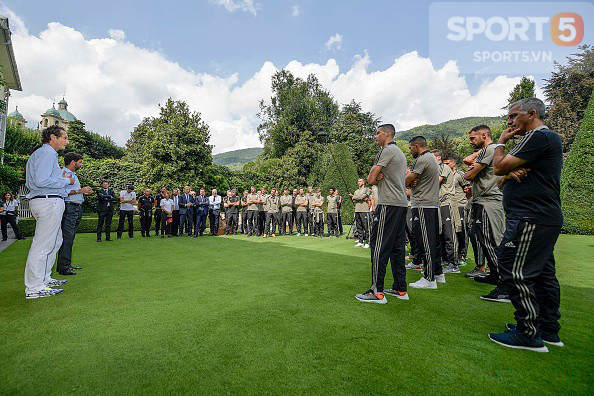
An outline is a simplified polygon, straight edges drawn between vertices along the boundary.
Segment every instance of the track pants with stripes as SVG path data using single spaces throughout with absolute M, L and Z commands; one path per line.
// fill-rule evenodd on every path
M 368 243 L 369 239 L 369 218 L 370 212 L 355 212 L 355 216 L 357 228 L 357 232 L 359 241 L 364 244 Z
M 467 226 L 466 219 L 466 211 L 463 206 L 457 208 L 461 222 L 461 231 L 457 232 L 458 252 L 458 259 L 466 259 L 467 255 L 468 247 Z
M 496 251 L 497 246 L 500 244 L 500 240 L 493 234 L 491 220 L 486 211 L 482 205 L 478 204 L 473 204 L 474 231 L 478 244 L 477 248 L 481 250 L 483 256 L 486 260 L 489 266 L 492 276 L 499 276 L 498 263 L 498 259 Z M 493 221 L 497 221 L 495 218 Z
M 426 208 L 418 207 L 412 208 L 413 222 L 413 235 L 417 249 L 417 256 L 415 256 L 415 264 L 420 264 L 419 260 L 422 260 L 424 267 L 424 277 L 432 282 L 436 275 L 441 275 L 443 271 L 441 263 L 439 259 L 439 219 L 438 208 Z
M 533 338 L 539 331 L 545 334 L 556 334 L 560 331 L 559 319 L 561 315 L 559 311 L 560 301 L 560 286 L 556 276 L 554 253 L 554 247 L 561 230 L 561 226 L 551 226 L 534 224 L 520 220 L 507 218 L 506 223 L 506 228 L 503 240 L 499 248 L 499 264 L 501 279 L 506 287 L 515 310 L 514 316 L 517 322 L 518 329 Z
M 415 257 L 417 253 L 417 251 L 415 243 L 415 238 L 413 237 L 412 218 L 412 211 L 410 205 L 407 209 L 406 220 L 406 233 L 407 239 L 410 245 L 410 256 Z
M 370 247 L 372 270 L 372 280 L 371 289 L 376 292 L 382 292 L 384 289 L 384 280 L 388 261 L 390 261 L 394 280 L 393 289 L 404 292 L 406 288 L 405 247 L 406 234 L 405 225 L 407 208 L 387 205 L 378 205 L 374 214 L 371 226 Z
M 439 209 L 441 224 L 440 244 L 441 248 L 440 254 L 441 260 L 451 264 L 456 264 L 458 256 L 458 246 L 457 237 L 453 220 L 452 209 L 450 205 L 442 205 Z

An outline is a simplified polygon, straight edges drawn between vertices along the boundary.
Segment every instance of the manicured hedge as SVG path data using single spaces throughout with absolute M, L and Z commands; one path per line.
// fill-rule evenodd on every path
M 574 234 L 594 234 L 594 114 L 594 94 L 592 94 L 579 131 L 574 140 L 570 153 L 565 162 L 562 173 L 561 186 L 562 205 L 565 219 L 564 232 Z

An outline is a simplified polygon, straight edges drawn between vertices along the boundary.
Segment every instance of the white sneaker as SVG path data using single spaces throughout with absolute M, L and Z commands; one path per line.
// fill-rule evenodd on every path
M 360 243 L 360 240 L 357 240 L 354 242 L 359 243 Z
M 297 236 L 301 236 L 301 234 L 299 233 L 297 233 Z
M 436 282 L 441 283 L 446 283 L 445 274 L 440 274 L 442 275 L 436 275 L 435 278 Z
M 358 242 L 355 246 L 356 247 L 363 247 L 364 245 L 362 243 Z
M 423 277 L 418 281 L 413 283 L 410 283 L 409 286 L 413 288 L 426 289 L 437 289 L 437 285 L 436 281 L 430 281 Z
M 306 234 L 305 232 L 304 236 L 308 236 L 307 232 Z
M 369 244 L 365 244 L 363 247 L 363 248 L 368 249 L 370 247 Z

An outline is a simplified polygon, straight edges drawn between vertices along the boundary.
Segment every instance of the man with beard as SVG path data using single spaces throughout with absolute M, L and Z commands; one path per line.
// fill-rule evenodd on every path
M 279 222 L 278 215 L 279 215 L 280 201 L 279 197 L 278 197 L 276 188 L 271 188 L 271 194 L 266 196 L 266 220 L 264 237 L 273 236 L 271 237 L 276 237 L 275 231 Z
M 559 337 L 560 301 L 560 286 L 556 276 L 554 248 L 563 223 L 560 194 L 560 184 L 563 155 L 561 137 L 543 124 L 542 120 L 545 115 L 545 104 L 537 98 L 527 98 L 511 104 L 508 111 L 508 129 L 503 132 L 496 147 L 493 161 L 496 174 L 504 177 L 498 181 L 503 188 L 503 204 L 507 215 L 505 233 L 499 249 L 499 260 L 500 275 L 515 309 L 514 315 L 516 322 L 506 326 L 509 331 L 501 334 L 489 334 L 490 339 L 504 346 L 539 351 L 548 351 L 544 343 L 557 346 L 564 346 Z M 504 145 L 515 136 L 524 136 L 506 156 Z
M 281 213 L 281 222 L 280 220 L 281 228 L 282 229 L 278 231 L 283 235 L 287 235 L 287 226 L 289 230 L 289 235 L 292 235 L 292 222 L 293 224 L 292 215 L 292 211 L 293 197 L 289 194 L 289 190 L 286 186 L 283 191 L 283 195 L 280 197 Z
M 369 223 L 371 190 L 365 186 L 365 179 L 359 177 L 358 182 L 358 189 L 353 194 L 349 194 L 354 204 L 355 217 L 356 229 L 357 227 L 358 242 L 355 247 L 369 248 Z
M 500 279 L 498 267 L 498 258 L 495 250 L 499 245 L 503 236 L 505 216 L 502 204 L 502 193 L 497 184 L 499 177 L 494 174 L 493 165 L 493 159 L 496 145 L 492 142 L 490 128 L 485 125 L 480 125 L 471 129 L 469 136 L 470 143 L 480 150 L 463 160 L 470 166 L 465 175 L 465 179 L 472 181 L 473 215 L 473 227 L 481 250 L 489 265 L 490 273 L 486 276 L 477 276 L 473 279 L 479 282 L 497 285 L 491 292 L 480 297 L 484 300 L 498 302 L 510 302 L 508 294 Z
M 468 247 L 467 245 L 468 241 L 466 219 L 466 212 L 465 208 L 467 203 L 467 199 L 465 190 L 468 185 L 469 187 L 469 182 L 464 179 L 464 173 L 457 169 L 457 165 L 454 159 L 449 158 L 444 161 L 451 169 L 454 175 L 453 179 L 455 192 L 451 201 L 453 214 L 452 214 L 456 231 L 458 246 L 458 265 L 465 265 L 467 255 Z
M 260 236 L 259 219 L 259 196 L 256 190 L 256 186 L 251 186 L 251 192 L 247 196 L 247 221 L 248 237 L 255 235 Z
M 298 196 L 295 199 L 295 204 L 297 208 L 296 211 L 297 216 L 296 221 L 297 232 L 297 236 L 301 236 L 301 228 L 303 224 L 303 233 L 306 234 L 307 232 L 307 223 L 308 219 L 307 216 L 307 211 L 308 201 L 303 188 L 300 188 Z

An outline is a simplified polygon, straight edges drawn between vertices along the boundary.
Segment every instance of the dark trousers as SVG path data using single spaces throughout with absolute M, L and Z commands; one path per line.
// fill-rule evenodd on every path
M 473 226 L 467 228 L 468 234 L 468 239 L 472 246 L 474 256 L 475 266 L 485 266 L 485 259 L 482 250 L 479 245 L 477 239 L 475 230 Z
M 71 269 L 72 253 L 73 244 L 78 226 L 82 217 L 82 206 L 75 204 L 66 202 L 61 224 L 61 226 L 63 241 L 58 253 L 57 263 L 56 268 L 59 274 L 65 272 Z
M 405 243 L 406 234 L 405 227 L 407 208 L 394 206 L 378 205 L 374 215 L 371 229 L 370 242 L 370 247 L 372 270 L 372 278 L 371 289 L 378 293 L 384 291 L 384 280 L 388 263 L 390 261 L 394 280 L 393 287 L 394 290 L 406 292 Z
M 207 216 L 206 212 L 200 212 L 196 214 L 196 220 L 194 224 L 194 236 L 198 236 L 198 235 L 202 236 L 206 227 L 206 224 Z
M 183 235 L 184 233 L 184 228 L 187 235 L 192 235 L 192 218 L 193 216 L 191 210 L 186 209 L 185 213 L 180 213 L 179 218 L 180 219 L 179 226 L 179 235 Z
M 280 233 L 281 231 L 282 235 L 286 235 L 287 233 L 287 226 L 288 228 L 288 233 L 292 235 L 293 225 L 293 216 L 292 211 L 288 212 L 282 212 L 281 217 L 281 228 Z
M 248 234 L 247 217 L 247 210 L 243 210 L 241 213 L 241 233 L 244 234 Z
M 160 231 L 162 236 L 166 234 L 168 236 L 172 235 L 172 221 L 171 223 L 167 221 L 169 217 L 168 216 L 164 211 L 161 211 L 161 220 L 160 218 L 161 227 Z
M 316 230 L 315 225 L 314 215 L 314 211 L 313 209 L 309 209 L 308 214 L 308 223 L 309 235 L 315 235 Z
M 458 248 L 457 235 L 456 235 L 454 223 L 452 217 L 451 206 L 445 205 L 440 207 L 439 211 L 441 220 L 441 224 L 440 245 L 441 249 L 440 254 L 441 261 L 450 264 L 457 264 Z
M 341 236 L 343 234 L 343 230 L 342 217 L 341 209 L 338 209 L 337 217 L 338 225 L 338 229 Z
M 303 233 L 307 233 L 307 212 L 305 211 L 297 211 L 296 214 L 296 225 L 297 233 L 301 234 L 301 229 L 303 225 Z
M 160 209 L 156 209 L 154 214 L 155 220 L 155 235 L 158 236 L 161 227 L 162 221 L 161 222 L 162 210 Z
M 474 222 L 473 227 L 477 242 L 477 248 L 481 251 L 483 256 L 486 260 L 490 269 L 490 275 L 499 277 L 498 263 L 498 259 L 496 251 L 497 245 L 491 228 L 491 224 L 487 214 L 482 205 L 477 204 L 473 204 L 473 209 Z
M 134 229 L 133 220 L 133 210 L 120 210 L 120 212 L 117 232 L 117 236 L 119 239 L 122 235 L 124 228 L 124 223 L 126 216 L 128 220 L 128 234 L 131 239 L 133 236 Z
M 336 213 L 327 213 L 328 234 L 330 236 L 334 235 L 338 237 L 340 234 L 338 226 L 338 214 Z
M 210 233 L 210 235 L 218 235 L 220 210 L 209 210 Z
M 22 234 L 16 220 L 16 217 L 14 213 L 7 213 L 4 215 L 0 216 L 1 227 L 2 233 L 2 239 L 5 240 L 8 238 L 8 232 L 7 227 L 9 223 L 14 232 L 17 239 L 22 238 Z
M 279 214 L 274 212 L 267 212 L 266 214 L 266 218 L 264 234 L 275 234 L 277 227 L 277 225 L 280 230 Z
M 464 207 L 458 207 L 459 214 L 461 221 L 461 231 L 457 232 L 458 252 L 458 256 L 459 260 L 465 260 L 467 256 L 468 246 L 467 228 L 466 221 L 466 211 Z
M 139 211 L 140 221 L 141 231 L 141 235 L 145 236 L 146 235 L 148 236 L 149 234 L 152 222 L 152 210 L 140 209 Z M 158 222 L 159 220 L 160 219 L 155 220 Z
M 294 207 L 292 209 L 292 223 L 290 227 L 291 233 L 294 228 L 296 229 L 297 210 L 297 209 L 298 208 Z
M 408 241 L 410 245 L 410 254 L 413 258 L 413 262 L 414 261 L 414 257 L 418 254 L 418 249 L 416 248 L 415 239 L 413 235 L 412 218 L 413 220 L 412 211 L 409 205 L 407 208 L 406 221 L 405 226 L 406 224 L 406 236 Z
M 258 211 L 258 236 L 259 236 L 265 233 L 266 217 L 266 212 L 264 211 Z
M 101 240 L 103 226 L 105 225 L 105 231 L 106 239 L 109 240 L 110 238 L 111 226 L 113 214 L 113 211 L 102 211 L 98 213 L 97 238 L 99 240 Z
M 258 214 L 259 212 L 255 210 L 248 210 L 247 213 L 247 232 L 249 236 L 256 235 L 260 236 L 259 224 L 258 222 L 259 218 Z
M 515 309 L 514 316 L 519 330 L 532 337 L 536 336 L 540 330 L 544 334 L 556 335 L 560 329 L 559 321 L 560 317 L 560 286 L 556 276 L 554 248 L 561 230 L 561 226 L 551 226 L 534 224 L 514 219 L 507 219 L 506 228 L 502 242 L 498 247 L 500 275 Z
M 178 210 L 173 210 L 172 216 L 173 220 L 171 226 L 172 224 L 171 230 L 172 228 L 172 235 L 177 236 L 178 232 L 178 228 L 180 224 L 180 211 Z
M 413 222 L 413 235 L 418 250 L 418 254 L 416 260 L 421 259 L 424 265 L 424 277 L 430 281 L 434 280 L 436 275 L 441 275 L 443 271 L 441 263 L 439 260 L 439 221 L 437 208 L 412 208 Z M 417 260 L 415 264 L 420 264 Z
M 313 233 L 309 235 L 313 235 L 319 237 L 324 235 L 324 216 L 323 212 L 315 212 L 315 214 L 312 210 L 311 216 L 312 214 Z
M 355 212 L 355 216 L 357 228 L 358 238 L 361 243 L 365 244 L 369 242 L 369 212 Z
M 229 214 L 226 219 L 227 220 L 226 227 L 226 233 L 231 234 L 235 234 L 236 232 L 237 227 L 238 223 L 238 213 L 229 213 Z

